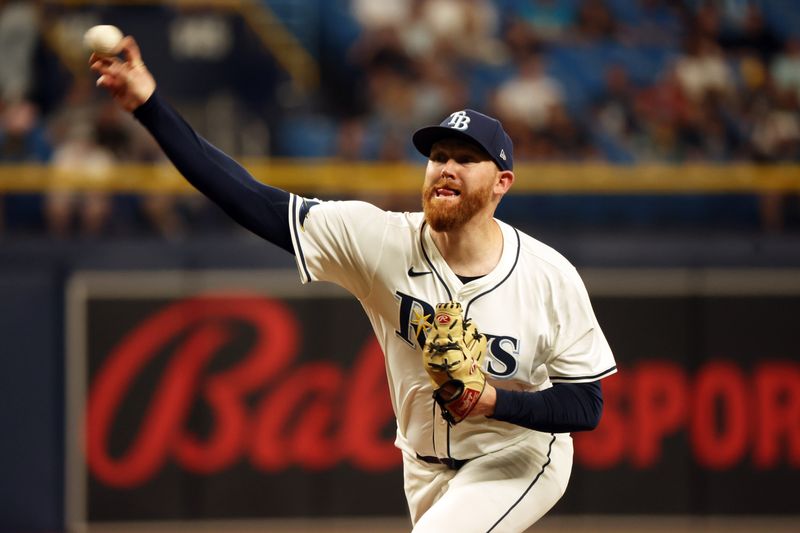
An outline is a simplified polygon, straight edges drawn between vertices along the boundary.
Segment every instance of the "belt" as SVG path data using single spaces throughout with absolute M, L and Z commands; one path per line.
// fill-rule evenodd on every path
M 443 458 L 432 456 L 423 456 L 417 453 L 415 457 L 420 460 L 430 464 L 440 464 L 446 466 L 450 469 L 454 470 L 458 470 L 468 462 L 468 460 L 464 459 Z

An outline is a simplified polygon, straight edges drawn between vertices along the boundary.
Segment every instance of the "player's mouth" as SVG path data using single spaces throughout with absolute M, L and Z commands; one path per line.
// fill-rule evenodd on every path
M 462 193 L 458 190 L 443 187 L 441 188 L 434 188 L 434 196 L 437 198 L 443 198 L 458 197 Z

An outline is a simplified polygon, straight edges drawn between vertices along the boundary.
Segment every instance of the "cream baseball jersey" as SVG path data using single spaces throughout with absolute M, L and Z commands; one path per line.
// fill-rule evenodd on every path
M 292 195 L 289 206 L 292 242 L 302 282 L 329 281 L 342 286 L 360 300 L 384 353 L 391 400 L 397 420 L 397 447 L 412 454 L 469 459 L 506 447 L 530 435 L 530 429 L 484 417 L 471 417 L 452 428 L 443 421 L 432 397 L 433 387 L 423 367 L 421 353 L 426 330 L 437 303 L 454 300 L 461 303 L 465 313 L 489 339 L 483 370 L 494 387 L 524 391 L 541 391 L 558 382 L 580 383 L 597 380 L 616 372 L 614 358 L 595 317 L 586 290 L 575 268 L 555 250 L 499 220 L 503 238 L 502 257 L 491 273 L 464 284 L 440 256 L 421 213 L 392 213 L 360 201 L 322 202 Z

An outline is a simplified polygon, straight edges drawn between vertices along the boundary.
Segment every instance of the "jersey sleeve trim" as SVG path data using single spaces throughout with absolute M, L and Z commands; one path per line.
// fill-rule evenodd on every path
M 436 268 L 433 262 L 430 258 L 425 247 L 424 234 L 427 223 L 424 220 L 420 227 L 419 236 L 419 242 L 422 253 L 425 260 L 440 282 L 446 291 L 448 296 L 448 300 L 452 300 L 452 292 L 451 290 L 440 273 Z
M 583 382 L 593 381 L 604 378 L 617 372 L 617 366 L 615 365 L 604 371 L 593 375 L 579 376 L 550 376 L 549 380 L 553 383 L 568 382 L 568 383 Z
M 292 243 L 296 251 L 295 255 L 301 277 L 301 283 L 307 283 L 313 281 L 310 271 L 306 262 L 305 256 L 299 236 L 299 233 L 302 229 L 300 219 L 303 199 L 292 193 L 290 200 L 289 208 L 290 212 L 290 226 Z

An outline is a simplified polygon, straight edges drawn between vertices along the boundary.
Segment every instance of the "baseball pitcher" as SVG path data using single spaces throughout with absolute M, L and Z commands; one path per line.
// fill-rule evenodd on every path
M 121 57 L 91 56 L 90 67 L 100 75 L 97 82 L 146 127 L 184 177 L 243 226 L 294 255 L 302 283 L 324 280 L 339 284 L 360 300 L 383 350 L 391 398 L 397 421 L 396 444 L 403 454 L 405 492 L 414 533 L 524 531 L 546 513 L 565 492 L 571 472 L 573 450 L 570 432 L 593 429 L 599 422 L 603 405 L 600 380 L 616 371 L 614 358 L 594 315 L 587 293 L 575 268 L 557 251 L 493 217 L 497 206 L 514 183 L 512 142 L 499 121 L 470 109 L 455 111 L 437 125 L 422 128 L 412 135 L 416 149 L 429 158 L 422 183 L 422 212 L 388 212 L 360 201 L 322 201 L 301 197 L 256 181 L 244 168 L 198 135 L 161 96 L 132 36 L 123 38 Z

